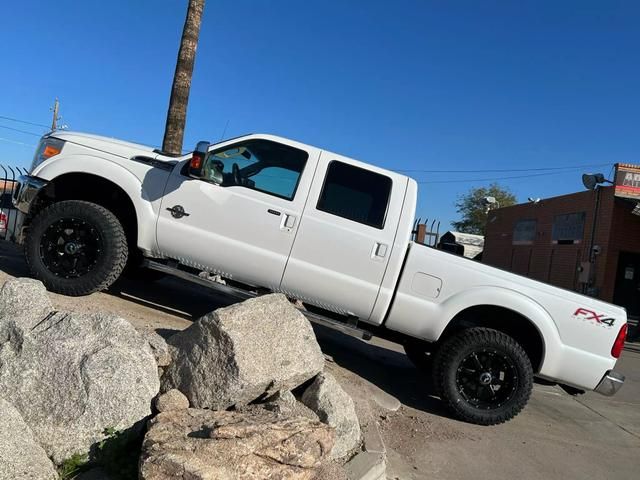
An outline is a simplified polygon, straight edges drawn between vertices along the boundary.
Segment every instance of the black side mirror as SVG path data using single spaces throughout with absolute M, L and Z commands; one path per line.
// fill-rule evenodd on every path
M 206 141 L 199 141 L 192 155 L 189 165 L 189 175 L 198 178 L 202 177 L 205 160 L 210 144 Z

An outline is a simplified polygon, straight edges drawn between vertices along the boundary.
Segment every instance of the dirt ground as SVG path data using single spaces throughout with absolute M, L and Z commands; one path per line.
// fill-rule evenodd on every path
M 501 426 L 483 427 L 463 423 L 450 418 L 439 400 L 433 396 L 429 378 L 415 369 L 407 360 L 400 346 L 378 338 L 365 342 L 320 326 L 314 326 L 320 346 L 331 359 L 327 367 L 353 397 L 365 422 L 377 422 L 387 449 L 387 478 L 407 480 L 428 479 L 517 479 L 522 480 L 545 478 L 549 480 L 594 478 L 623 479 L 637 478 L 640 465 L 640 344 L 628 344 L 618 368 L 627 376 L 627 382 L 617 396 L 610 398 L 593 393 L 573 398 L 556 386 L 536 384 L 529 406 L 516 419 Z M 117 313 L 139 328 L 152 328 L 165 335 L 188 326 L 201 315 L 232 301 L 208 290 L 170 277 L 154 283 L 121 280 L 108 291 L 79 298 L 72 298 L 51 294 L 55 306 L 61 310 L 80 311 L 106 310 Z M 20 251 L 12 245 L 0 241 L 0 284 L 9 276 L 27 276 L 26 268 Z M 400 406 L 397 411 L 388 410 L 398 402 Z

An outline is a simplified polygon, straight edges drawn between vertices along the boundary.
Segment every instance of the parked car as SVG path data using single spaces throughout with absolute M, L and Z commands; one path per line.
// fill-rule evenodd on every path
M 14 233 L 14 229 L 17 221 L 18 212 L 13 205 L 12 200 L 12 192 L 4 192 L 0 194 L 0 239 L 11 240 Z
M 206 281 L 196 275 L 203 270 L 228 280 L 218 288 L 255 294 L 276 290 L 303 302 L 311 310 L 348 328 L 362 328 L 404 344 L 410 357 L 419 364 L 432 353 L 434 385 L 438 393 L 458 417 L 478 424 L 496 424 L 514 417 L 529 400 L 534 375 L 574 387 L 611 395 L 619 389 L 625 378 L 613 370 L 623 348 L 627 326 L 626 312 L 622 308 L 409 241 L 417 202 L 417 184 L 412 178 L 288 139 L 262 134 L 248 135 L 211 145 L 201 141 L 192 154 L 174 158 L 150 147 L 82 133 L 54 132 L 41 139 L 29 176 L 21 177 L 15 204 L 26 216 L 16 231 L 18 243 L 24 243 L 26 259 L 33 275 L 53 291 L 68 295 L 83 295 L 107 288 L 120 276 L 127 263 L 146 266 L 195 281 Z

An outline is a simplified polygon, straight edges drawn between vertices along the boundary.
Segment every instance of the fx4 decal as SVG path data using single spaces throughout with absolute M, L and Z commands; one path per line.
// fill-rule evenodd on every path
M 606 314 L 598 314 L 591 310 L 581 307 L 574 312 L 573 316 L 580 319 L 594 321 L 598 324 L 603 324 L 612 327 L 615 322 L 615 318 L 605 317 Z

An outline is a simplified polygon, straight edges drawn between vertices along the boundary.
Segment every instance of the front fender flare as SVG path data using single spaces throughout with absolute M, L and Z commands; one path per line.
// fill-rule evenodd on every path
M 143 188 L 142 182 L 131 172 L 124 167 L 103 157 L 84 154 L 74 154 L 58 159 L 52 159 L 34 170 L 34 176 L 49 181 L 53 181 L 60 176 L 70 174 L 86 174 L 100 177 L 117 185 L 128 195 L 134 207 L 136 214 L 138 246 L 145 250 L 152 251 L 157 250 L 155 231 L 155 220 L 157 216 L 150 202 L 145 200 L 148 196 Z M 154 228 L 148 228 L 151 224 Z

